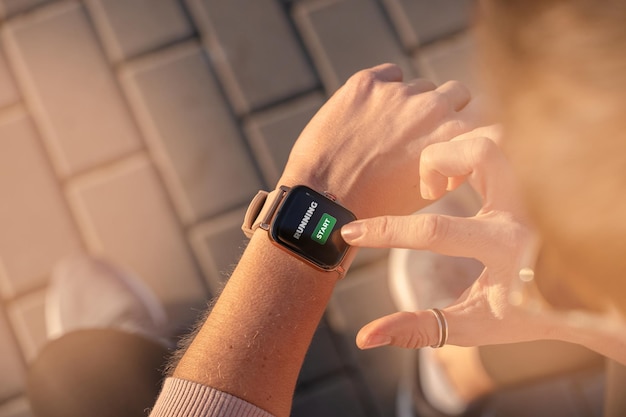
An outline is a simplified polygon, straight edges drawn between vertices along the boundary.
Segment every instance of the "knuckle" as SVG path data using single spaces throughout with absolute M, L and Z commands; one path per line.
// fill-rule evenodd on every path
M 409 322 L 411 321 L 415 321 L 415 325 L 413 326 L 411 331 L 404 333 L 396 338 L 395 345 L 405 348 L 412 349 L 418 349 L 426 346 L 428 342 L 427 335 L 417 321 L 415 313 L 406 312 L 402 312 L 397 314 L 404 316 L 404 319 Z
M 469 90 L 464 83 L 461 82 L 457 80 L 448 80 L 442 87 L 449 91 L 452 90 L 457 90 L 458 92 L 468 96 L 470 95 L 470 91 Z
M 393 241 L 395 233 L 395 228 L 389 216 L 384 216 L 379 218 L 377 222 L 374 224 L 374 228 L 371 232 L 380 238 L 382 244 L 386 244 Z
M 425 247 L 434 247 L 445 238 L 447 231 L 446 222 L 442 221 L 441 217 L 437 215 L 427 215 L 420 218 L 420 220 L 416 226 L 419 229 L 415 231 L 421 236 L 422 245 Z
M 422 112 L 429 115 L 431 117 L 437 119 L 441 119 L 451 110 L 451 106 L 446 96 L 439 91 L 433 90 L 422 94 L 423 101 L 422 104 Z
M 365 69 L 357 72 L 349 78 L 346 84 L 352 88 L 358 91 L 362 90 L 367 91 L 372 89 L 377 80 L 376 74 L 373 70 L 369 69 Z
M 470 155 L 473 161 L 477 163 L 482 163 L 492 158 L 496 150 L 496 144 L 491 140 L 485 137 L 480 137 L 472 140 L 470 150 Z

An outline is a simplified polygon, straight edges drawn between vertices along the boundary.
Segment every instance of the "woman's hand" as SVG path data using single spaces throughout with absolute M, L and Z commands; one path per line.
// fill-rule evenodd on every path
M 476 127 L 478 122 L 468 90 L 459 82 L 449 82 L 437 87 L 429 81 L 420 79 L 402 83 L 402 72 L 396 65 L 385 64 L 355 74 L 328 101 L 306 127 L 293 148 L 279 185 L 307 185 L 319 191 L 327 191 L 337 196 L 337 200 L 360 217 L 370 217 L 385 214 L 408 214 L 428 204 L 419 196 L 419 156 L 424 148 L 430 144 L 449 140 Z
M 423 214 L 400 217 L 387 216 L 357 221 L 345 226 L 342 231 L 345 240 L 352 245 L 371 247 L 397 247 L 430 250 L 447 255 L 468 257 L 480 260 L 485 266 L 483 272 L 471 287 L 466 290 L 456 302 L 443 310 L 449 325 L 448 343 L 463 346 L 517 342 L 551 337 L 553 325 L 510 305 L 509 298 L 511 284 L 518 276 L 522 253 L 529 243 L 531 236 L 508 162 L 494 141 L 481 136 L 498 134 L 493 128 L 484 128 L 447 142 L 430 145 L 422 152 L 420 168 L 422 196 L 427 199 L 436 199 L 466 180 L 482 197 L 482 209 L 472 218 L 461 218 L 432 214 Z M 428 311 L 396 313 L 379 319 L 365 326 L 357 335 L 357 344 L 362 348 L 390 345 L 411 348 L 429 346 L 438 343 L 438 329 L 434 316 Z

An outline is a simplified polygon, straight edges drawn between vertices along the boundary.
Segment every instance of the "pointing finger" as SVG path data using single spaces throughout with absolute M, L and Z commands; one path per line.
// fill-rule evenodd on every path
M 484 263 L 489 263 L 495 257 L 500 256 L 509 249 L 516 236 L 524 231 L 520 226 L 506 218 L 500 220 L 498 216 L 506 216 L 499 213 L 490 213 L 480 217 L 464 218 L 433 214 L 421 214 L 409 216 L 385 216 L 355 221 L 344 226 L 341 231 L 343 239 L 350 245 L 362 247 L 374 247 L 420 249 L 429 250 L 446 255 L 474 258 Z

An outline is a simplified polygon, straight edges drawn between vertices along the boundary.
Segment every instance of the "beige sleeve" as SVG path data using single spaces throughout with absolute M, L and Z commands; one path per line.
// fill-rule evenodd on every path
M 204 385 L 177 378 L 167 378 L 154 407 L 150 413 L 150 417 L 254 417 L 273 417 L 271 414 L 239 398 Z

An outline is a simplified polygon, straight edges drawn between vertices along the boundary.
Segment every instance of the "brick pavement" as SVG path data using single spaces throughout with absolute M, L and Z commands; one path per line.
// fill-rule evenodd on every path
M 424 75 L 441 82 L 453 77 L 473 83 L 467 70 L 472 44 L 464 32 L 469 1 L 449 0 L 187 0 L 0 0 L 0 329 L 0 417 L 31 416 L 23 393 L 25 369 L 45 341 L 43 311 L 45 287 L 54 263 L 65 256 L 83 251 L 106 256 L 137 271 L 166 304 L 174 329 L 186 328 L 211 294 L 219 290 L 245 244 L 239 226 L 246 205 L 257 189 L 274 185 L 298 133 L 323 102 L 354 71 L 386 61 L 399 63 L 408 76 Z M 401 361 L 397 351 L 358 352 L 353 346 L 354 333 L 366 320 L 394 310 L 385 286 L 386 263 L 384 251 L 364 251 L 350 275 L 339 285 L 325 319 L 317 333 L 300 378 L 294 408 L 294 416 L 392 416 L 395 382 Z

